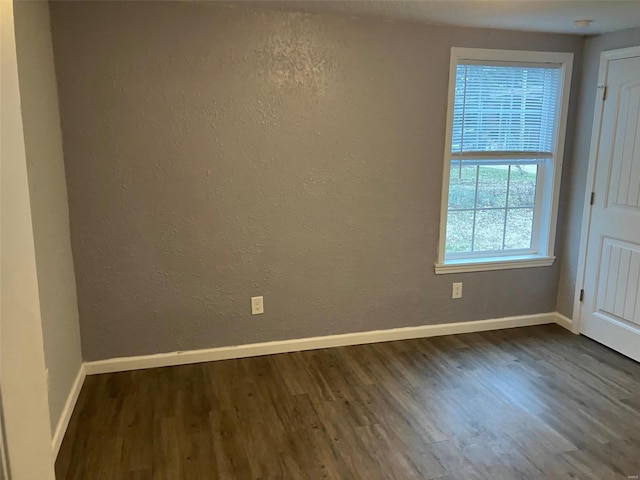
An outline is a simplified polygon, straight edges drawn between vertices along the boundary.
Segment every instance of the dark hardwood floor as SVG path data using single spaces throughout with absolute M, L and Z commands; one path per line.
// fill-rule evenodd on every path
M 549 325 L 474 334 L 391 342 L 87 377 L 56 464 L 58 479 L 364 479 L 627 479 L 640 477 L 640 365 L 586 338 L 572 335 L 558 326 Z

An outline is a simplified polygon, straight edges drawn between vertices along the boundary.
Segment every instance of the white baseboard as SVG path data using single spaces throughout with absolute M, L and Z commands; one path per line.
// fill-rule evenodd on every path
M 573 323 L 572 319 L 569 318 L 558 312 L 555 312 L 556 319 L 555 320 L 556 323 L 566 329 L 573 332 Z
M 476 321 L 431 325 L 362 332 L 297 339 L 186 351 L 140 356 L 115 358 L 84 363 L 87 376 L 88 375 L 205 362 L 219 360 L 240 358 L 334 347 L 419 338 L 529 326 L 560 322 L 555 311 L 549 313 L 518 316 Z
M 52 438 L 52 447 L 54 458 L 56 458 L 60 448 L 70 420 L 85 379 L 86 373 L 85 364 L 81 365 L 73 384 L 69 393 L 55 431 Z

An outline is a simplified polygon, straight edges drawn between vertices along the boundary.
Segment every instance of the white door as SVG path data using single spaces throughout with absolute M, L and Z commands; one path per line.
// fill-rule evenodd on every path
M 603 57 L 606 90 L 601 116 L 599 142 L 593 144 L 597 150 L 595 169 L 594 193 L 586 256 L 584 288 L 584 303 L 581 310 L 581 333 L 640 362 L 640 48 L 635 56 L 610 59 Z

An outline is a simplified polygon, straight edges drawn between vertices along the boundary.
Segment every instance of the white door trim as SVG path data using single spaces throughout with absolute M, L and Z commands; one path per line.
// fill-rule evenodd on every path
M 594 118 L 592 132 L 584 200 L 577 272 L 574 296 L 573 321 L 572 329 L 574 333 L 580 333 L 581 329 L 582 302 L 580 300 L 580 293 L 584 286 L 586 267 L 586 252 L 588 244 L 591 219 L 591 194 L 594 190 L 597 155 L 598 154 L 604 105 L 602 94 L 597 94 L 594 109 Z M 598 87 L 606 85 L 608 68 L 610 62 L 614 60 L 640 56 L 640 45 L 628 48 L 605 51 L 601 52 L 598 79 Z

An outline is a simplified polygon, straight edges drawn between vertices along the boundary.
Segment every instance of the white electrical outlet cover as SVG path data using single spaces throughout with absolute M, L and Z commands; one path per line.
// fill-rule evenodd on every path
M 251 297 L 251 309 L 252 315 L 264 314 L 264 311 L 263 296 L 257 296 L 255 297 Z
M 452 297 L 453 299 L 457 299 L 462 298 L 462 289 L 463 285 L 462 282 L 457 282 L 452 284 Z

